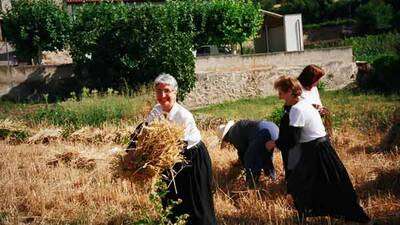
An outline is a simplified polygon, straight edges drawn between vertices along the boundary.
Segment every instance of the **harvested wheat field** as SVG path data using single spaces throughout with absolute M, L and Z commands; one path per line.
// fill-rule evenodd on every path
M 123 153 L 136 126 L 147 113 L 140 113 L 147 109 L 142 96 L 130 98 L 111 95 L 103 97 L 89 97 L 80 101 L 71 100 L 55 105 L 40 105 L 0 104 L 0 224 L 73 224 L 77 225 L 96 224 L 160 224 L 151 222 L 162 217 L 159 201 L 152 200 L 151 185 L 121 176 L 113 163 L 117 155 Z M 321 94 L 327 107 L 332 110 L 334 129 L 332 142 L 348 171 L 365 210 L 379 224 L 396 225 L 400 224 L 400 124 L 395 109 L 400 107 L 399 95 L 390 96 L 357 94 L 345 92 L 326 92 Z M 281 159 L 279 151 L 275 151 L 274 160 L 277 171 L 278 179 L 274 183 L 262 176 L 262 187 L 257 190 L 249 190 L 245 185 L 243 172 L 237 162 L 237 155 L 234 149 L 219 149 L 219 141 L 213 129 L 230 119 L 248 118 L 273 120 L 282 105 L 275 96 L 257 99 L 240 100 L 219 105 L 214 105 L 193 111 L 205 143 L 212 158 L 215 188 L 214 202 L 219 225 L 243 225 L 262 224 L 281 225 L 298 224 L 295 210 L 286 201 Z M 312 225 L 345 225 L 345 221 L 326 218 L 316 218 L 308 221 Z
M 35 142 L 16 144 L 4 140 L 0 141 L 0 223 L 5 224 L 128 224 L 146 216 L 151 217 L 156 215 L 153 204 L 149 201 L 147 189 L 132 181 L 114 177 L 111 164 L 113 153 L 121 150 L 126 146 L 104 142 L 95 143 L 83 141 L 79 142 L 75 139 L 65 139 L 43 143 Z M 237 163 L 237 156 L 233 149 L 219 149 L 218 141 L 213 131 L 203 131 L 203 136 L 212 158 L 216 188 L 214 199 L 219 224 L 296 224 L 296 212 L 286 203 L 280 154 L 276 152 L 274 160 L 278 170 L 278 180 L 274 183 L 265 179 L 263 187 L 259 190 L 250 190 L 245 187 L 243 175 Z M 335 130 L 333 142 L 351 177 L 363 206 L 371 217 L 382 224 L 400 224 L 400 154 L 395 152 L 387 153 L 379 153 L 379 147 L 383 134 L 368 135 L 348 126 Z M 310 220 L 310 224 L 344 224 L 343 221 L 319 218 Z

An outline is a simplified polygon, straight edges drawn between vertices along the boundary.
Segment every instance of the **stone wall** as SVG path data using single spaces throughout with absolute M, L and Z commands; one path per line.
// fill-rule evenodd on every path
M 356 69 L 351 48 L 337 48 L 332 49 L 309 50 L 301 52 L 262 54 L 240 56 L 236 55 L 201 57 L 196 58 L 196 71 L 197 81 L 195 89 L 188 95 L 183 104 L 190 108 L 193 108 L 236 99 L 271 95 L 275 94 L 273 87 L 274 80 L 283 74 L 297 76 L 307 64 L 316 64 L 320 66 L 327 72 L 323 79 L 329 89 L 336 89 L 344 87 L 353 80 Z M 68 94 L 78 88 L 79 81 L 74 76 L 72 63 L 63 65 L 31 66 L 20 66 L 14 67 L 0 66 L 0 98 L 16 100 L 30 100 L 39 98 L 46 94 L 51 98 L 57 98 Z
M 43 98 L 44 94 L 48 94 L 52 98 L 56 98 L 60 96 L 64 96 L 74 90 L 74 87 L 77 87 L 77 82 L 74 78 L 73 68 L 73 64 L 67 64 L 63 65 L 54 65 L 32 66 L 16 66 L 14 67 L 0 66 L 0 98 L 17 101 L 32 100 Z
M 201 57 L 196 59 L 196 71 L 197 81 L 195 89 L 188 95 L 183 104 L 190 108 L 194 108 L 211 104 L 219 103 L 230 100 L 260 96 L 266 96 L 276 94 L 273 88 L 273 83 L 275 79 L 282 75 L 286 75 L 297 76 L 307 64 L 315 64 L 320 66 L 325 70 L 326 74 L 322 80 L 326 85 L 328 89 L 339 89 L 347 85 L 355 79 L 356 66 L 353 60 L 352 48 L 348 47 L 340 48 L 309 50 L 302 52 L 292 52 L 238 56 L 221 56 Z

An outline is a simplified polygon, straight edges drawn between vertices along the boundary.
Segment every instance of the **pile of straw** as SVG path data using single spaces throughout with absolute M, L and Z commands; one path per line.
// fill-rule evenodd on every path
M 42 129 L 34 135 L 28 139 L 28 143 L 35 144 L 40 144 L 38 143 L 44 144 L 48 144 L 51 142 L 62 139 L 62 134 L 63 130 L 59 128 L 44 128 L 46 129 Z
M 146 183 L 151 182 L 154 186 L 154 183 L 161 173 L 166 170 L 172 170 L 172 168 L 175 163 L 184 161 L 183 157 L 180 153 L 185 145 L 181 140 L 184 134 L 184 130 L 181 126 L 171 123 L 166 120 L 159 120 L 154 122 L 149 126 L 144 126 L 138 137 L 136 149 L 125 152 L 116 156 L 112 163 L 116 177 L 126 178 L 136 183 Z
M 29 132 L 27 127 L 21 122 L 8 119 L 3 119 L 5 120 L 0 120 L 0 140 L 6 140 L 10 143 L 13 144 L 17 144 L 22 142 L 29 136 Z
M 91 170 L 95 168 L 96 166 L 96 161 L 93 159 L 89 159 L 85 157 L 81 156 L 79 152 L 74 152 L 69 151 L 71 152 L 66 152 L 58 154 L 56 154 L 54 159 L 49 160 L 46 164 L 49 166 L 58 166 L 61 164 L 63 164 L 67 166 L 71 166 L 78 169 L 86 169 Z
M 128 125 L 120 126 L 114 126 L 104 125 L 100 128 L 90 127 L 86 126 L 79 129 L 72 133 L 68 138 L 68 140 L 73 142 L 92 143 L 108 143 L 112 142 L 117 143 L 122 143 L 129 139 L 130 133 L 133 129 L 133 127 Z

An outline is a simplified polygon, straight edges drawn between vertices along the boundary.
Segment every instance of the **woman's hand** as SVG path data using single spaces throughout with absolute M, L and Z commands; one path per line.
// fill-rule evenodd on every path
M 265 144 L 266 149 L 270 151 L 273 151 L 276 146 L 276 145 L 275 141 L 271 140 L 269 142 L 268 140 Z
M 329 110 L 325 107 L 321 107 L 319 110 L 319 112 L 321 115 L 325 115 L 329 114 Z

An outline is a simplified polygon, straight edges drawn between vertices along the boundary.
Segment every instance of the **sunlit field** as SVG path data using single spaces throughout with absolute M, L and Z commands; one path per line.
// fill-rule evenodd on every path
M 114 152 L 125 148 L 128 139 L 136 124 L 143 118 L 145 109 L 145 100 L 140 100 L 137 107 L 128 103 L 120 108 L 125 112 L 118 120 L 110 119 L 94 125 L 87 123 L 82 118 L 73 127 L 66 123 L 52 123 L 47 114 L 34 121 L 26 118 L 39 118 L 38 109 L 46 110 L 42 105 L 17 105 L 10 103 L 2 104 L 1 118 L 9 119 L 0 126 L 1 135 L 0 147 L 0 224 L 131 224 L 144 217 L 156 217 L 154 206 L 149 200 L 148 188 L 131 181 L 114 177 L 111 163 Z M 381 224 L 400 224 L 400 150 L 393 145 L 390 151 L 385 148 L 388 132 L 396 122 L 393 118 L 393 113 L 399 105 L 399 96 L 368 95 L 337 92 L 322 93 L 323 101 L 333 112 L 334 127 L 333 144 L 346 167 L 364 208 L 371 217 Z M 226 103 L 193 111 L 198 119 L 198 123 L 212 159 L 215 185 L 214 203 L 219 224 L 235 225 L 240 224 L 270 224 L 279 225 L 297 223 L 297 213 L 286 201 L 281 158 L 279 150 L 275 151 L 274 162 L 278 171 L 278 179 L 274 182 L 262 176 L 262 186 L 256 190 L 250 190 L 245 186 L 243 172 L 237 162 L 237 155 L 234 149 L 229 148 L 221 149 L 214 129 L 217 124 L 231 118 L 249 118 L 258 119 L 267 118 L 271 112 L 282 104 L 274 96 L 263 99 L 243 100 L 236 103 Z M 341 220 L 320 217 L 309 220 L 309 224 L 346 224 Z M 57 110 L 73 109 L 71 104 L 81 104 L 81 101 L 59 103 L 64 107 Z M 244 111 L 248 107 L 261 110 Z M 135 102 L 135 100 L 121 100 L 127 102 Z M 391 145 L 400 144 L 395 140 Z M 119 102 L 114 99 L 113 106 Z M 91 112 L 75 115 L 86 115 Z

